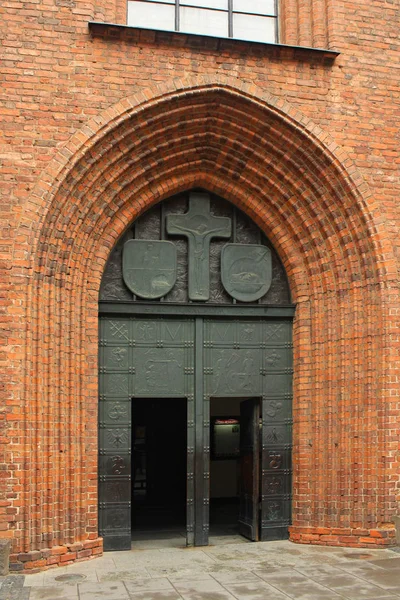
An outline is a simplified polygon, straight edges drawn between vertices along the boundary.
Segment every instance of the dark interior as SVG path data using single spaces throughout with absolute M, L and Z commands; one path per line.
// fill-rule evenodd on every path
M 132 541 L 177 538 L 186 539 L 187 434 L 187 406 L 186 399 L 157 398 L 133 399 L 132 414 Z M 241 405 L 244 398 L 211 398 L 210 405 L 210 497 L 209 510 L 210 536 L 216 538 L 240 535 L 249 536 L 241 531 L 239 519 L 241 475 Z
M 240 405 L 241 399 L 233 398 L 212 398 L 210 403 L 211 429 L 210 435 L 211 443 L 210 468 L 210 536 L 226 536 L 238 534 L 239 494 L 239 452 L 240 430 Z
M 132 531 L 169 530 L 173 528 L 186 528 L 186 487 L 187 427 L 187 408 L 185 399 L 133 399 L 132 451 L 133 455 L 132 484 Z

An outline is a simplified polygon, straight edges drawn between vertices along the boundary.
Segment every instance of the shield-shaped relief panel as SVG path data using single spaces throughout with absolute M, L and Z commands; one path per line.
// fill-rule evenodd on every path
M 135 294 L 141 298 L 146 299 L 157 299 L 162 297 L 168 293 L 173 287 L 176 281 L 177 259 L 176 245 L 171 242 L 152 240 L 135 240 L 127 240 L 124 246 L 122 271 L 125 284 Z
M 271 252 L 269 248 L 265 246 L 249 244 L 228 244 L 224 246 L 221 255 L 221 277 L 224 288 L 234 299 L 244 302 L 252 302 L 261 298 L 266 294 L 270 287 L 272 282 L 272 263 Z

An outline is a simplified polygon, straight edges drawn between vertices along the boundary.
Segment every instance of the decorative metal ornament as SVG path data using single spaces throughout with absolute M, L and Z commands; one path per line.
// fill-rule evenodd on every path
M 227 217 L 216 217 L 210 213 L 210 198 L 208 194 L 200 193 L 191 193 L 189 197 L 189 211 L 184 214 L 168 215 L 166 222 L 167 234 L 184 236 L 188 238 L 189 270 L 189 300 L 205 301 L 209 299 L 210 291 L 209 278 L 210 260 L 209 262 L 210 243 L 213 238 L 231 238 L 231 219 Z
M 175 244 L 168 241 L 144 240 L 128 240 L 124 246 L 123 252 L 122 271 L 124 282 L 131 291 L 138 296 L 145 299 L 158 299 L 165 295 L 172 289 L 175 284 L 177 275 L 177 253 Z
M 268 247 L 259 245 L 228 244 L 222 249 L 221 258 L 221 277 L 224 288 L 233 298 L 243 302 L 250 302 L 255 301 L 263 297 L 270 288 L 272 281 L 272 261 L 271 252 Z

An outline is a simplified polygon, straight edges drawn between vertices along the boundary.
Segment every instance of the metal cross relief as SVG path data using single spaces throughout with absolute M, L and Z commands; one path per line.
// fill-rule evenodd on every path
M 185 236 L 188 240 L 189 286 L 189 299 L 205 301 L 209 299 L 209 257 L 210 243 L 213 238 L 231 238 L 231 219 L 227 217 L 216 217 L 210 213 L 210 195 L 192 192 L 189 197 L 189 211 L 182 215 L 167 215 L 166 228 L 168 234 Z

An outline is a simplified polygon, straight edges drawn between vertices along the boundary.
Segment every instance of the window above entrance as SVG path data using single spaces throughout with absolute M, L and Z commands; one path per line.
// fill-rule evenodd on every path
M 211 194 L 198 190 L 175 196 L 158 204 L 142 215 L 126 232 L 112 251 L 104 273 L 100 293 L 100 300 L 108 302 L 137 302 L 234 305 L 250 305 L 256 304 L 282 306 L 291 304 L 290 290 L 284 268 L 273 246 L 258 227 L 243 213 L 232 204 Z
M 211 0 L 128 0 L 128 25 L 137 27 L 180 32 L 268 43 L 277 43 L 277 11 L 276 0 Z

